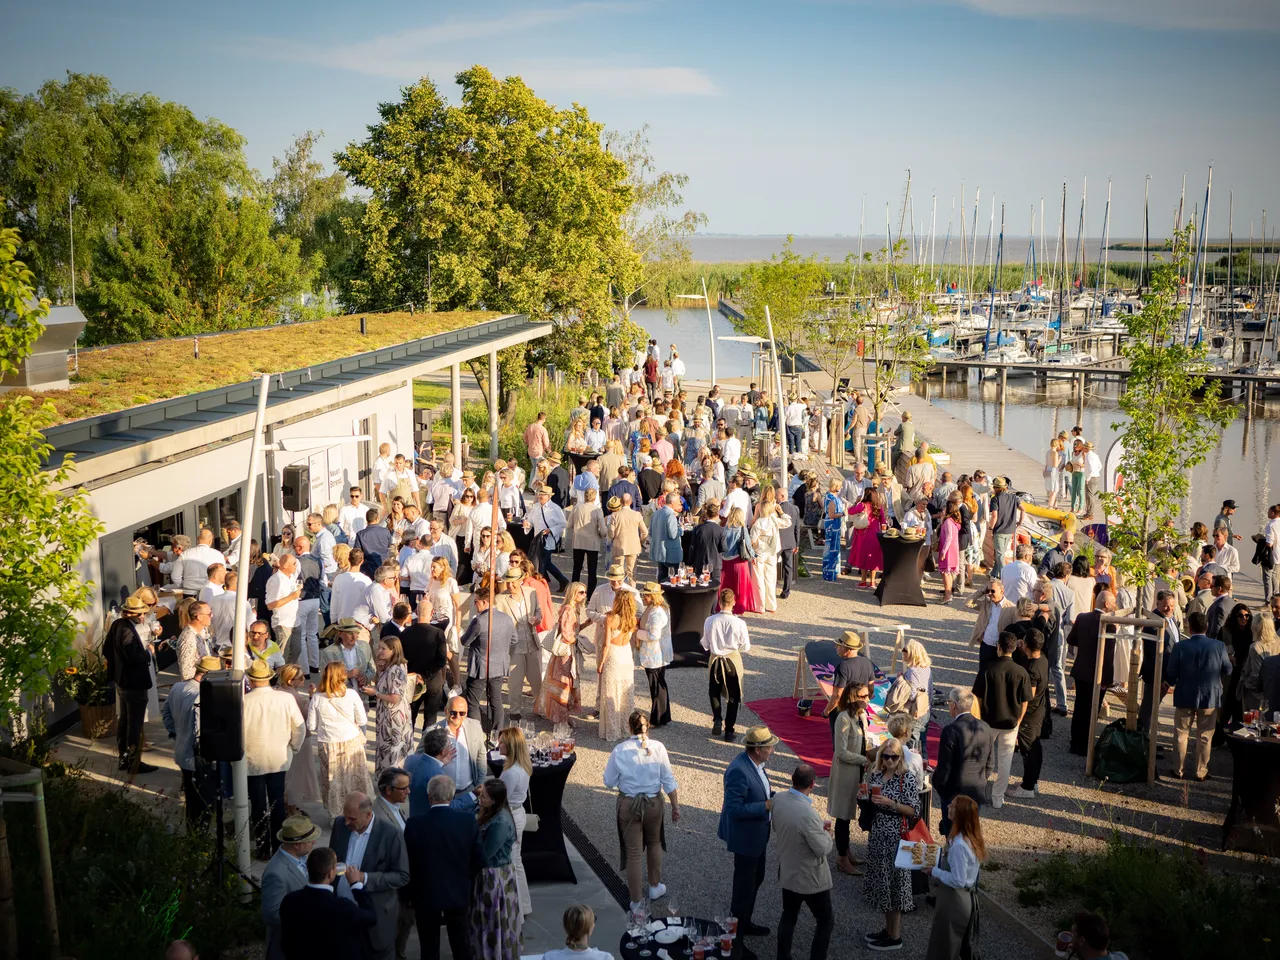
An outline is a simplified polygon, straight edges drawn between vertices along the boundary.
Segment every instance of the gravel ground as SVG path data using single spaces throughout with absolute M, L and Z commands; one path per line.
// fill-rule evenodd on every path
M 1041 952 L 1063 911 L 1052 906 L 1034 911 L 1018 906 L 1014 882 L 1017 871 L 1046 851 L 1098 848 L 1114 830 L 1134 842 L 1189 843 L 1215 850 L 1230 794 L 1230 763 L 1225 750 L 1214 752 L 1209 780 L 1199 785 L 1176 780 L 1117 787 L 1084 778 L 1082 759 L 1067 754 L 1065 720 L 1046 743 L 1039 797 L 1034 801 L 1008 800 L 1000 811 L 983 806 L 984 831 L 992 857 L 984 871 L 983 886 L 993 902 L 984 914 L 982 948 L 989 957 L 1022 957 Z M 972 682 L 977 654 L 966 642 L 975 616 L 958 600 L 942 606 L 940 585 L 925 583 L 930 606 L 881 608 L 869 591 L 856 589 L 854 577 L 827 584 L 817 576 L 801 581 L 774 615 L 747 616 L 753 647 L 746 660 L 748 700 L 792 695 L 796 647 L 811 639 L 832 638 L 848 627 L 870 632 L 873 660 L 886 667 L 895 623 L 910 624 L 908 637 L 923 641 L 932 658 L 937 687 Z M 722 800 L 722 773 L 739 748 L 711 738 L 705 668 L 668 670 L 674 722 L 658 736 L 669 751 L 680 787 L 681 822 L 668 825 L 664 879 L 685 911 L 709 918 L 729 902 L 732 860 L 715 834 Z M 564 801 L 566 810 L 611 864 L 618 863 L 613 794 L 602 786 L 603 769 L 612 745 L 596 739 L 594 720 L 580 723 L 579 757 Z M 862 880 L 834 872 L 837 925 L 833 944 L 834 956 L 864 956 L 862 934 L 882 927 L 882 916 L 863 902 Z M 904 918 L 904 955 L 924 956 L 933 912 L 921 902 L 918 910 Z M 767 878 L 760 892 L 756 920 L 776 929 L 781 900 L 772 853 Z M 797 758 L 781 743 L 768 764 L 775 789 L 785 789 Z M 802 913 L 796 949 L 805 949 L 813 927 L 807 913 Z M 642 672 L 637 671 L 636 706 L 648 709 L 648 696 Z M 772 955 L 776 942 L 768 936 L 750 944 L 761 956 Z M 1172 746 L 1172 712 L 1166 700 L 1162 742 Z M 825 814 L 825 781 L 820 781 L 815 801 Z M 739 732 L 756 719 L 745 707 L 738 723 Z M 594 682 L 587 683 L 583 703 L 595 704 Z M 1253 860 L 1223 855 L 1241 868 Z M 930 826 L 936 831 L 938 814 L 934 804 Z M 1022 761 L 1015 756 L 1013 771 L 1020 774 Z M 855 852 L 863 838 L 854 828 Z M 653 575 L 642 568 L 637 578 Z

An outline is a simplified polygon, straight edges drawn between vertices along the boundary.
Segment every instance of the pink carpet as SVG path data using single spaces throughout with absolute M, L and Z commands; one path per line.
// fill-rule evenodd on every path
M 828 720 L 822 716 L 827 701 L 815 699 L 810 717 L 799 717 L 795 698 L 789 697 L 751 701 L 746 704 L 775 735 L 779 737 L 798 758 L 814 767 L 819 777 L 829 777 L 832 754 L 831 734 Z M 940 729 L 936 722 L 930 722 L 926 732 L 930 758 L 929 767 L 934 767 L 937 755 Z

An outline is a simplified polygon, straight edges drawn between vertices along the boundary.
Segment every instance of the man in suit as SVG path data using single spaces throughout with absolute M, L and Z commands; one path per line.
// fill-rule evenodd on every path
M 729 765 L 723 777 L 723 805 L 718 827 L 718 837 L 725 843 L 734 860 L 730 909 L 739 922 L 739 935 L 734 942 L 734 957 L 755 960 L 756 955 L 742 943 L 745 936 L 767 936 L 770 929 L 753 921 L 757 891 L 765 876 L 766 853 L 770 832 L 770 817 L 773 804 L 772 793 L 764 767 L 779 740 L 765 725 L 749 728 L 743 739 L 744 749 Z
M 814 917 L 816 926 L 810 952 L 810 960 L 825 960 L 834 923 L 831 895 L 832 879 L 827 857 L 833 845 L 832 821 L 825 821 L 814 808 L 812 798 L 816 775 L 814 767 L 801 763 L 793 772 L 791 789 L 775 797 L 772 814 L 779 864 L 779 879 L 782 892 L 782 913 L 779 921 L 777 953 L 779 960 L 791 960 L 791 947 L 800 906 L 808 905 Z
M 937 763 L 932 779 L 932 785 L 939 799 L 941 818 L 939 829 L 943 835 L 949 834 L 951 824 L 949 813 L 950 803 L 957 795 L 964 794 L 979 804 L 985 803 L 987 778 L 995 768 L 995 754 L 993 733 L 987 723 L 971 714 L 976 697 L 971 689 L 956 687 L 948 694 L 949 714 L 954 719 L 941 730 Z
M 516 640 L 516 626 L 511 617 L 496 607 L 492 611 L 492 636 L 490 640 L 490 609 L 489 594 L 491 573 L 486 573 L 472 594 L 474 615 L 460 639 L 460 645 L 466 655 L 467 673 L 465 692 L 467 708 L 477 723 L 483 723 L 495 736 L 504 724 L 505 705 L 503 698 L 503 683 L 510 669 L 511 649 Z M 483 691 L 485 700 L 485 711 L 481 711 L 480 700 Z M 445 721 L 451 721 L 452 712 Z M 454 709 L 451 701 L 449 711 Z
M 157 767 L 142 761 L 140 749 L 143 723 L 148 701 L 148 692 L 152 685 L 151 672 L 152 654 L 151 631 L 144 621 L 150 607 L 138 597 L 129 597 L 124 601 L 119 618 L 111 624 L 103 644 L 108 676 L 115 684 L 120 702 L 120 712 L 117 727 L 118 765 L 120 770 L 130 770 L 133 775 L 155 771 Z
M 1193 722 L 1197 731 L 1195 781 L 1200 782 L 1206 779 L 1212 739 L 1219 712 L 1222 706 L 1224 680 L 1231 674 L 1232 666 L 1225 644 L 1206 635 L 1208 617 L 1197 612 L 1187 617 L 1187 625 L 1191 635 L 1177 644 L 1169 657 L 1167 677 L 1174 693 L 1176 765 L 1169 775 L 1183 779 L 1188 738 Z
M 1156 638 L 1150 631 L 1144 629 L 1142 661 L 1140 676 L 1143 684 L 1143 692 L 1138 719 L 1139 730 L 1150 731 L 1152 713 L 1158 713 L 1159 705 L 1167 692 L 1168 686 L 1167 680 L 1169 663 L 1173 649 L 1182 638 L 1181 615 L 1177 608 L 1176 597 L 1171 591 L 1161 590 L 1155 595 L 1155 614 L 1165 621 L 1163 645 L 1162 675 L 1158 682 L 1155 676 Z
M 568 471 L 562 464 L 562 456 L 553 450 L 545 456 L 554 465 L 548 476 L 546 485 L 551 488 L 550 500 L 562 510 L 569 502 L 571 483 Z
M 248 788 L 259 859 L 268 859 L 279 842 L 276 838 L 285 820 L 284 781 L 294 755 L 301 747 L 306 732 L 305 724 L 292 694 L 269 687 L 273 672 L 265 661 L 255 659 L 246 672 L 250 688 L 243 701 L 243 723 L 244 753 L 248 774 Z
M 970 645 L 980 648 L 977 675 L 981 674 L 987 663 L 997 657 L 998 636 L 1017 618 L 1016 604 L 1006 598 L 1003 583 L 994 577 L 976 598 L 977 616 L 970 637 Z
M 470 960 L 467 917 L 472 878 L 482 863 L 478 829 L 474 815 L 454 808 L 455 793 L 453 781 L 446 775 L 437 775 L 426 785 L 430 807 L 425 813 L 411 816 L 405 830 L 404 840 L 408 852 L 410 880 L 409 895 L 417 920 L 423 960 L 440 960 L 439 928 L 444 924 L 454 960 Z
M 424 732 L 418 752 L 407 757 L 403 765 L 411 780 L 408 794 L 409 814 L 411 818 L 425 814 L 429 808 L 427 788 L 431 780 L 440 775 L 448 776 L 455 783 L 455 794 L 452 804 L 454 808 L 474 813 L 477 801 L 472 790 L 458 790 L 454 776 L 456 770 L 455 761 L 459 753 L 451 743 L 451 736 L 447 728 L 435 726 Z M 473 769 L 474 758 L 468 753 L 467 769 Z
M 454 697 L 448 702 L 445 719 L 431 729 L 443 731 L 447 735 L 448 751 L 436 756 L 444 766 L 443 771 L 453 778 L 457 792 L 469 791 L 482 783 L 488 776 L 486 758 L 486 742 L 481 723 L 468 715 L 469 702 L 461 697 Z M 418 751 L 430 754 L 430 747 L 434 740 L 429 743 L 430 730 L 423 738 Z
M 336 632 L 339 642 L 331 644 L 319 652 L 320 672 L 331 662 L 341 661 L 346 669 L 350 683 L 357 688 L 375 682 L 376 671 L 369 642 L 362 637 L 363 627 L 358 620 L 351 618 L 343 618 L 336 626 Z M 377 587 L 378 583 L 370 586 Z
M 669 493 L 664 500 L 656 500 L 654 504 L 659 506 L 650 521 L 650 558 L 657 567 L 659 581 L 666 581 L 670 573 L 675 571 L 683 561 L 683 553 L 679 515 L 682 511 L 682 501 L 678 493 Z
M 284 896 L 279 907 L 281 947 L 285 960 L 314 960 L 318 957 L 361 957 L 365 955 L 367 938 L 377 919 L 369 895 L 358 882 L 353 889 L 351 900 L 336 895 L 338 857 L 332 848 L 314 848 L 307 857 L 308 884 Z M 349 866 L 347 876 L 361 872 Z
M 1212 591 L 1212 575 L 1207 572 L 1196 572 L 1194 591 L 1185 608 L 1184 614 L 1189 615 L 1193 612 L 1198 611 L 1206 614 L 1214 599 Z
M 262 916 L 266 929 L 266 960 L 286 960 L 281 940 L 280 909 L 284 898 L 291 893 L 305 888 L 308 884 L 307 859 L 321 833 L 320 829 L 303 813 L 285 819 L 277 838 L 280 844 L 264 871 L 261 883 L 262 901 Z
M 610 537 L 612 556 L 623 565 L 625 575 L 627 582 L 634 582 L 635 565 L 644 539 L 648 537 L 648 531 L 637 504 L 629 499 L 630 495 L 626 494 L 622 497 L 620 508 L 610 514 L 607 521 Z
M 1116 607 L 1116 595 L 1108 589 L 1097 594 L 1095 611 L 1077 614 L 1067 641 L 1076 651 L 1071 673 L 1075 686 L 1075 699 L 1071 721 L 1069 752 L 1081 756 L 1087 756 L 1089 742 L 1095 732 L 1090 727 L 1092 702 L 1105 692 L 1105 683 L 1113 673 L 1115 640 L 1114 634 L 1104 640 L 1102 653 L 1103 659 L 1101 676 L 1105 679 L 1102 690 L 1095 689 L 1097 666 L 1098 640 L 1102 636 L 1101 619 L 1102 614 L 1114 614 Z
M 373 799 L 374 817 L 390 825 L 400 834 L 404 834 L 408 813 L 407 801 L 410 790 L 411 777 L 408 771 L 399 767 L 388 767 L 382 771 L 377 780 L 377 796 Z M 414 914 L 406 886 L 398 891 L 400 909 L 398 921 L 395 952 L 397 958 L 404 958 L 408 938 L 414 924 Z
M 162 707 L 162 720 L 170 738 L 174 740 L 174 758 L 182 774 L 186 823 L 190 831 L 207 826 L 216 801 L 218 781 L 218 764 L 202 759 L 199 749 L 199 685 L 206 672 L 221 670 L 221 662 L 217 657 L 207 656 L 199 659 L 192 679 L 174 683 Z
M 689 561 L 695 572 L 700 574 L 704 568 L 708 568 L 713 581 L 719 581 L 725 545 L 725 528 L 718 522 L 719 500 L 704 504 L 700 514 L 701 522 L 693 529 Z
M 1236 601 L 1232 595 L 1233 584 L 1230 575 L 1218 574 L 1213 577 L 1212 584 L 1212 593 L 1215 598 L 1207 611 L 1207 626 L 1206 635 L 1216 639 L 1229 612 L 1234 606 Z
M 798 556 L 798 533 L 802 528 L 802 520 L 799 509 L 786 494 L 785 488 L 777 485 L 776 490 L 777 501 L 783 513 L 790 519 L 791 523 L 786 528 L 778 528 L 781 548 L 778 561 L 781 577 L 781 585 L 778 595 L 780 599 L 788 599 L 796 576 L 796 568 Z
M 543 616 L 536 591 L 525 584 L 524 570 L 520 563 L 512 563 L 501 581 L 501 591 L 495 596 L 494 609 L 508 615 L 515 626 L 515 641 L 510 650 L 511 669 L 508 679 L 508 687 L 511 703 L 508 713 L 511 720 L 520 720 L 523 712 L 522 696 L 526 677 L 530 687 L 532 700 L 536 705 L 541 689 L 542 665 L 538 626 Z
M 372 800 L 368 795 L 357 791 L 348 795 L 344 803 L 343 816 L 334 820 L 329 844 L 337 856 L 347 864 L 346 885 L 340 885 L 339 892 L 364 888 L 376 915 L 376 923 L 366 930 L 364 949 L 367 960 L 394 960 L 399 911 L 398 890 L 408 884 L 408 861 L 402 834 L 386 822 L 375 819 Z

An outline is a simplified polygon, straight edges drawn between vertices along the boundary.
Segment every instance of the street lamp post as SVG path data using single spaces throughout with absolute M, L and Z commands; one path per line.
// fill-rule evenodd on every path
M 676 295 L 676 299 L 689 300 L 702 300 L 706 307 L 709 338 L 711 375 L 710 379 L 712 387 L 716 386 L 717 379 L 716 372 L 715 339 L 712 317 L 705 279 L 701 277 L 702 294 L 682 294 Z
M 776 412 L 780 442 L 780 484 L 785 491 L 788 487 L 788 455 L 786 431 L 783 407 L 784 401 L 780 368 L 769 308 L 765 305 L 765 314 L 777 394 L 777 405 Z

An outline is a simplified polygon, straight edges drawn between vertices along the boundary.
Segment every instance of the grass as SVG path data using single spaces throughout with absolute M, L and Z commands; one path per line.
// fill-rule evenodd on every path
M 557 391 L 550 386 L 540 398 L 532 383 L 515 390 L 510 416 L 502 419 L 499 425 L 499 458 L 519 462 L 527 472 L 530 463 L 523 437 L 524 429 L 534 421 L 539 411 L 547 412 L 546 428 L 554 449 L 561 450 L 568 423 L 569 412 L 576 406 L 577 398 L 582 391 L 575 385 L 567 385 Z M 484 401 L 468 401 L 462 405 L 462 431 L 475 455 L 489 449 L 488 411 Z M 433 425 L 434 430 L 447 433 L 452 427 L 451 413 L 447 409 Z
M 450 388 L 444 385 L 416 379 L 413 384 L 413 402 L 415 409 L 433 409 L 450 402 L 451 396 Z
M 1188 848 L 1172 853 L 1128 842 L 1115 833 L 1103 851 L 1076 855 L 1060 852 L 1042 858 L 1018 876 L 1018 899 L 1024 906 L 1060 908 L 1059 929 L 1069 929 L 1074 911 L 1085 908 L 1102 914 L 1110 923 L 1113 948 L 1127 952 L 1135 958 L 1231 956 L 1260 958 L 1272 956 L 1271 943 L 1280 944 L 1280 889 L 1271 878 L 1230 874 L 1210 868 L 1206 851 Z
M 111 412 L 251 380 L 257 373 L 293 370 L 475 324 L 501 315 L 493 312 L 377 313 L 367 316 L 367 335 L 359 335 L 359 315 L 335 317 L 303 324 L 289 324 L 265 329 L 199 337 L 199 359 L 195 359 L 193 339 L 145 341 L 81 353 L 78 374 L 69 390 L 42 392 L 34 396 L 55 406 L 58 423 Z

